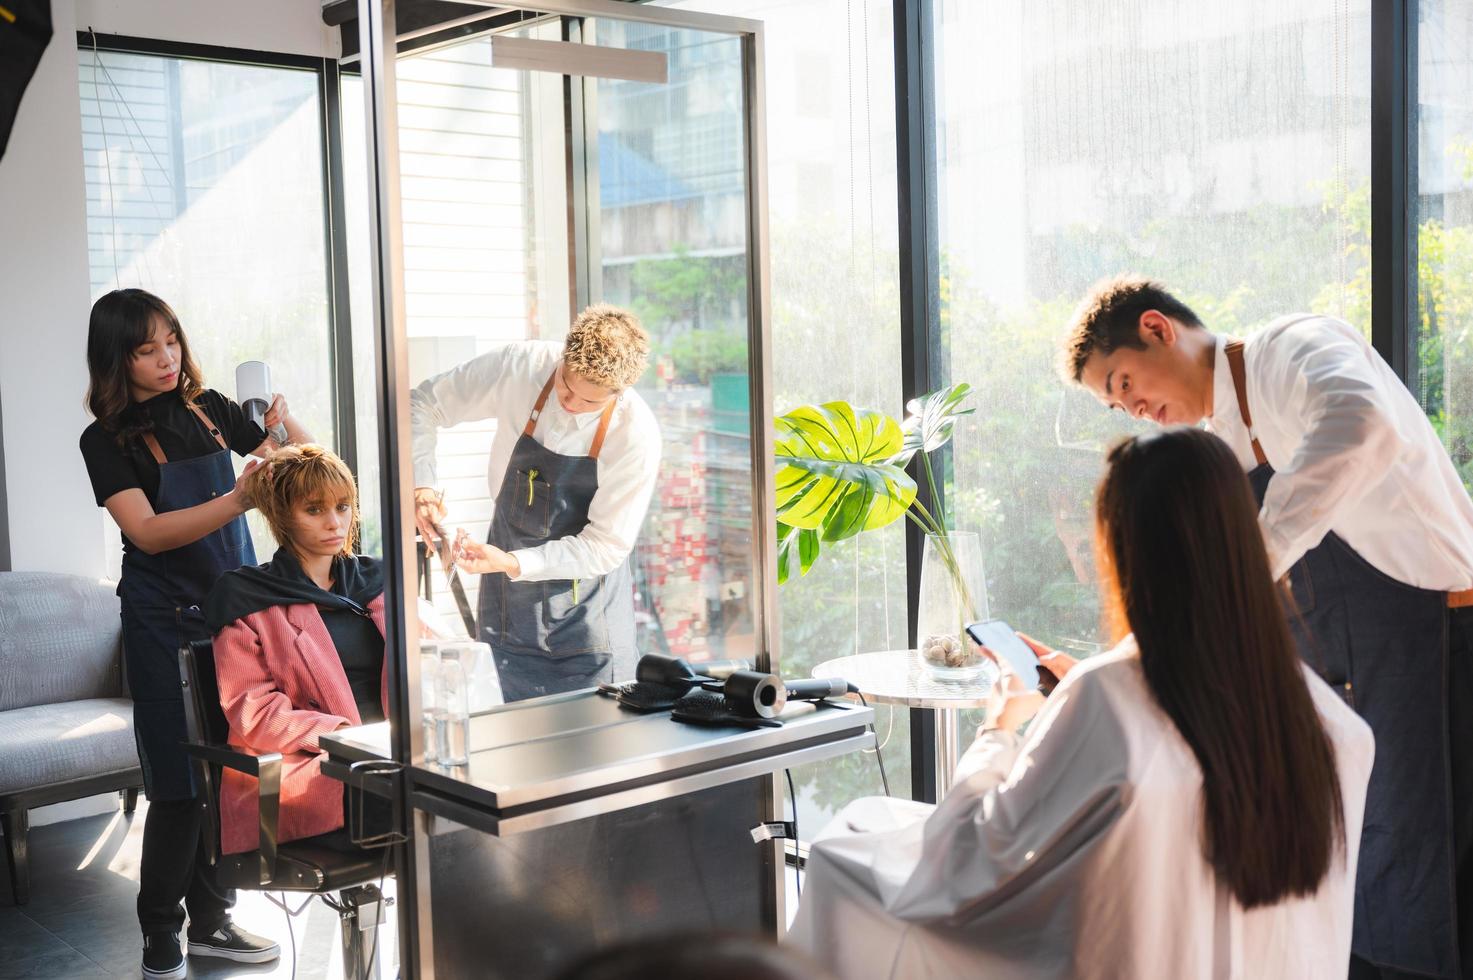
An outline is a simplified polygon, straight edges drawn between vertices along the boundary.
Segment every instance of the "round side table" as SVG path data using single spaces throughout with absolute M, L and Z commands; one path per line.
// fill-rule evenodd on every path
M 938 802 L 950 791 L 959 756 L 957 711 L 985 706 L 999 669 L 989 661 L 977 678 L 970 681 L 945 681 L 934 678 L 923 666 L 917 650 L 897 650 L 859 654 L 821 662 L 812 671 L 815 678 L 842 678 L 856 686 L 869 701 L 909 707 L 933 709 L 936 741 L 935 772 Z

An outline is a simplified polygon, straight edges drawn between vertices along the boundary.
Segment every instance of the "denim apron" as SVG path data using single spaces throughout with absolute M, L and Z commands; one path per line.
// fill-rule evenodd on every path
M 492 649 L 506 702 L 596 686 L 602 682 L 633 678 L 635 655 L 632 578 L 627 559 L 607 575 L 569 580 L 513 581 L 503 574 L 483 578 L 479 598 L 480 634 Z M 550 451 L 535 440 L 533 433 L 553 386 L 555 374 L 545 384 L 507 463 L 487 541 L 503 551 L 530 548 L 580 532 L 587 526 L 589 509 L 598 487 L 597 461 L 616 403 L 606 406 L 587 456 L 568 456 Z
M 1375 758 L 1367 796 L 1356 881 L 1352 951 L 1377 966 L 1447 978 L 1459 977 L 1448 715 L 1448 594 L 1403 584 L 1376 569 L 1332 531 L 1291 568 L 1288 576 L 1299 615 L 1289 617 L 1300 654 L 1372 728 L 1375 738 Z M 1247 397 L 1242 341 L 1225 345 L 1241 417 L 1249 432 L 1257 465 L 1248 475 L 1260 505 L 1274 472 L 1253 432 Z
M 244 516 L 237 517 L 195 542 L 150 556 L 134 545 L 124 556 L 119 588 L 127 681 L 134 703 L 135 734 L 149 800 L 188 800 L 195 795 L 191 768 L 180 744 L 187 738 L 177 652 L 188 641 L 210 637 L 199 606 L 221 573 L 256 561 Z M 152 432 L 142 437 L 159 466 L 159 487 L 152 509 L 158 514 L 185 509 L 232 491 L 235 481 L 231 454 L 219 430 L 197 406 L 189 407 L 221 447 L 220 451 L 188 460 L 168 462 Z

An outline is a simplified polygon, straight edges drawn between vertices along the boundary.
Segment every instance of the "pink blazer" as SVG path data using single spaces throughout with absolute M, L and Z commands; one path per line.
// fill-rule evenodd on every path
M 242 618 L 222 629 L 215 638 L 214 649 L 222 709 L 230 727 L 229 743 L 258 752 L 280 752 L 283 756 L 280 795 L 279 842 L 325 834 L 343 826 L 343 784 L 320 773 L 318 737 L 344 725 L 362 723 L 343 667 L 316 605 L 306 603 L 272 607 Z M 223 772 L 220 799 L 222 852 L 233 854 L 258 847 L 258 812 L 255 777 L 228 769 Z M 384 599 L 380 595 L 367 607 L 381 634 L 384 630 Z M 381 690 L 387 715 L 386 659 Z

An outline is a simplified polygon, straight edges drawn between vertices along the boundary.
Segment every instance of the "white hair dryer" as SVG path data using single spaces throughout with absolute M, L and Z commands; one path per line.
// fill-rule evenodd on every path
M 250 421 L 265 429 L 264 419 L 274 398 L 269 365 L 262 361 L 252 360 L 240 363 L 236 369 L 236 399 Z M 284 425 L 277 424 L 270 429 L 270 435 L 280 445 L 285 445 L 289 439 Z

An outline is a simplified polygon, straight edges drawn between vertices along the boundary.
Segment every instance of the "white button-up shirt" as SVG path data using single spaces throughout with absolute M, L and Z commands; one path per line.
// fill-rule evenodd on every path
M 661 451 L 661 435 L 652 411 L 638 393 L 628 389 L 619 396 L 597 463 L 598 487 L 590 505 L 587 526 L 577 534 L 511 552 L 520 565 L 520 581 L 592 577 L 612 572 L 631 552 L 656 483 Z M 421 383 L 411 394 L 410 409 L 415 486 L 435 487 L 437 430 L 465 422 L 494 418 L 497 423 L 488 462 L 487 481 L 493 502 L 500 490 L 510 457 L 543 387 L 563 356 L 561 343 L 528 340 L 501 346 Z M 602 412 L 571 414 L 563 409 L 553 390 L 539 417 L 532 437 L 548 450 L 570 456 L 587 456 Z
M 1338 319 L 1298 313 L 1275 321 L 1245 341 L 1246 398 L 1257 438 L 1274 471 L 1259 516 L 1277 578 L 1332 530 L 1380 572 L 1402 583 L 1438 591 L 1473 589 L 1473 504 L 1428 418 L 1404 385 L 1358 331 Z M 1241 417 L 1222 338 L 1215 354 L 1212 430 L 1231 445 L 1246 470 L 1256 465 L 1249 434 Z

